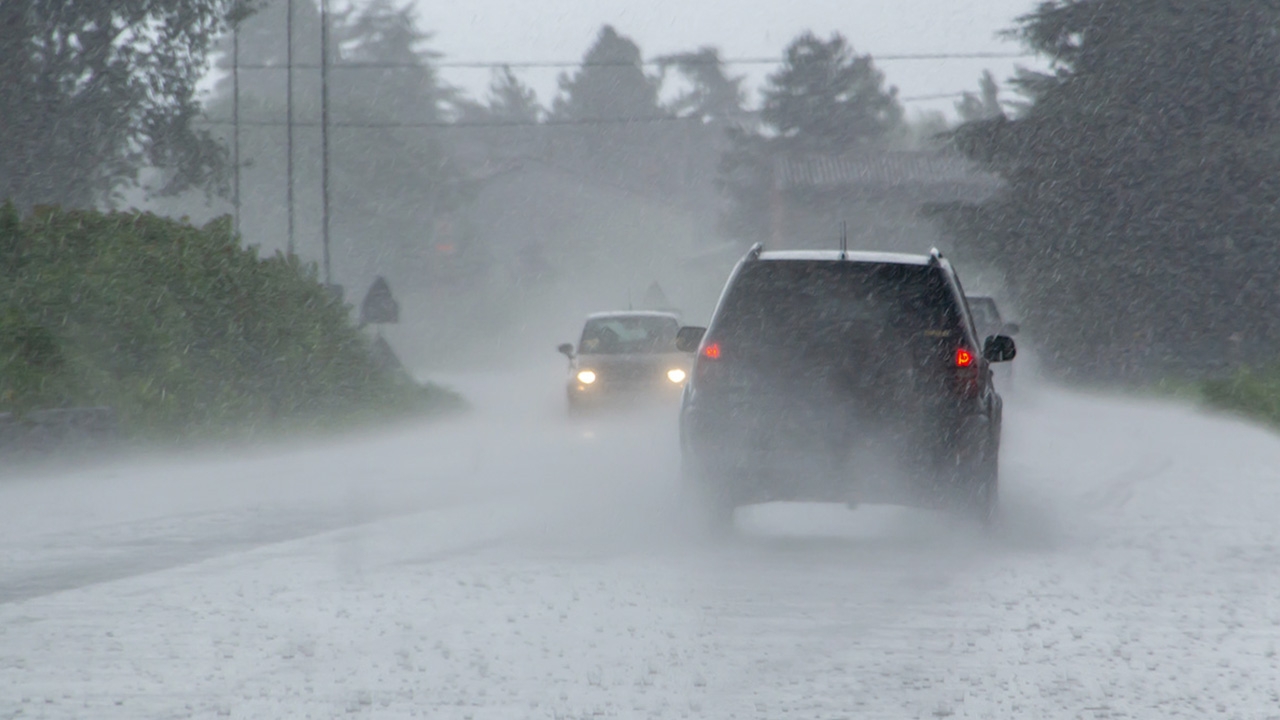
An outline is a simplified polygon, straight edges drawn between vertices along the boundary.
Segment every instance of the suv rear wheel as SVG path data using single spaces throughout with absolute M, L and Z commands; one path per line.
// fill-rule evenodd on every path
M 978 476 L 971 482 L 969 495 L 966 501 L 967 510 L 972 517 L 985 527 L 989 527 L 995 524 L 998 518 L 999 507 L 998 461 L 994 456 L 984 461 Z
M 993 525 L 997 519 L 999 507 L 998 440 L 988 431 L 984 438 L 979 440 L 958 459 L 954 481 L 958 509 L 985 527 Z
M 697 523 L 700 530 L 705 530 L 715 536 L 722 536 L 730 533 L 733 527 L 736 504 L 723 485 L 723 481 L 708 476 L 697 468 L 695 463 L 687 457 L 682 459 L 681 468 L 681 487 L 686 507 Z

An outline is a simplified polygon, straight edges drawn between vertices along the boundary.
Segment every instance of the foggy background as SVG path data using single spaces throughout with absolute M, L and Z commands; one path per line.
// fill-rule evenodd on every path
M 328 63 L 332 277 L 350 308 L 334 303 L 322 275 L 319 5 L 293 1 L 293 155 L 286 152 L 285 0 L 240 5 L 232 0 L 115 0 L 95 3 L 0 2 L 0 201 L 0 431 L 39 426 L 30 416 L 119 399 L 140 422 L 127 443 L 27 457 L 0 446 L 0 717 L 538 717 L 1240 717 L 1273 718 L 1280 672 L 1280 438 L 1280 287 L 1280 8 L 1257 0 L 630 2 L 334 2 Z M 707 538 L 681 485 L 677 404 L 582 418 L 565 412 L 566 361 L 554 348 L 577 337 L 586 313 L 614 309 L 678 309 L 687 324 L 706 323 L 730 269 L 754 241 L 772 248 L 837 248 L 843 221 L 853 249 L 947 252 L 969 292 L 995 294 L 1006 319 L 1021 322 L 1016 362 L 1001 368 L 1000 522 L 985 531 L 948 514 L 913 508 L 774 503 L 739 509 L 730 538 Z M 401 303 L 399 323 L 357 328 L 360 301 L 381 276 Z M 288 258 L 288 158 L 294 163 L 294 258 Z M 385 336 L 410 372 L 367 351 Z M 290 425 L 290 411 L 340 423 Z M 395 401 L 422 392 L 426 416 Z M 97 212 L 138 207 L 165 218 Z
M 849 38 L 859 52 L 876 56 L 924 53 L 1025 53 L 1017 43 L 996 36 L 1010 27 L 1012 18 L 1033 8 L 1021 0 L 952 0 L 853 1 L 809 0 L 786 3 L 749 0 L 734 5 L 731 12 L 714 0 L 632 3 L 621 0 L 583 3 L 573 0 L 538 0 L 516 4 L 495 0 L 468 2 L 465 11 L 426 1 L 415 4 L 424 27 L 435 32 L 434 46 L 450 60 L 560 60 L 577 57 L 605 23 L 631 36 L 650 57 L 671 54 L 706 45 L 716 46 L 725 58 L 777 59 L 781 49 L 804 30 L 839 31 Z M 899 87 L 905 97 L 947 95 L 936 99 L 911 102 L 912 110 L 935 110 L 954 115 L 953 101 L 960 92 L 975 89 L 976 78 L 989 69 L 1003 84 L 1019 65 L 1040 68 L 1043 61 L 1029 54 L 1020 58 L 950 58 L 943 60 L 882 61 L 890 83 Z M 520 74 L 541 99 L 552 98 L 557 90 L 555 69 L 528 68 Z M 476 93 L 490 80 L 484 71 L 448 67 L 441 72 L 447 81 Z M 734 72 L 745 76 L 750 87 L 759 88 L 773 70 L 772 63 L 756 62 L 734 66 Z M 503 54 L 496 58 L 494 48 L 502 48 Z
M 956 159 L 937 161 L 928 137 L 958 120 L 956 104 L 988 67 L 1003 75 L 1036 58 L 995 37 L 1010 15 L 986 4 L 948 5 L 945 12 L 959 24 L 930 22 L 932 36 L 888 21 L 901 10 L 813 7 L 744 9 L 732 24 L 718 23 L 714 6 L 592 8 L 587 14 L 568 5 L 474 6 L 456 11 L 380 2 L 332 7 L 331 105 L 333 277 L 356 304 L 376 275 L 385 275 L 404 309 L 401 323 L 384 331 L 408 364 L 423 370 L 500 363 L 503 358 L 540 353 L 575 335 L 583 315 L 596 310 L 640 307 L 654 283 L 689 323 L 706 322 L 731 263 L 756 239 L 777 246 L 835 247 L 841 220 L 850 222 L 852 247 L 920 252 L 950 243 L 918 210 L 929 202 L 988 197 L 999 182 Z M 937 52 L 1014 54 L 1022 58 L 933 58 L 890 60 L 880 65 L 886 90 L 897 86 L 903 121 L 856 167 L 845 168 L 838 194 L 816 212 L 807 199 L 794 207 L 788 230 L 760 237 L 725 226 L 729 206 L 719 183 L 730 127 L 759 127 L 760 91 L 780 60 L 780 49 L 809 25 L 807 17 L 824 18 L 821 34 L 844 31 L 854 52 L 906 55 Z M 270 2 L 247 19 L 240 32 L 240 226 L 245 242 L 272 253 L 286 246 L 284 2 Z M 320 260 L 319 21 L 316 5 L 299 0 L 294 7 L 295 247 L 304 260 Z M 228 146 L 232 145 L 230 47 L 224 37 L 205 91 L 207 126 Z M 235 210 L 227 201 L 148 200 L 134 194 L 129 203 L 199 220 Z M 975 284 L 1001 292 L 1000 278 L 961 258 Z M 637 67 L 580 67 L 594 47 L 604 61 L 644 62 Z M 553 67 L 497 67 L 501 61 L 551 63 Z M 579 76 L 582 88 L 560 87 L 560 79 Z M 681 67 L 678 56 L 712 51 Z M 789 173 L 803 187 L 804 167 Z

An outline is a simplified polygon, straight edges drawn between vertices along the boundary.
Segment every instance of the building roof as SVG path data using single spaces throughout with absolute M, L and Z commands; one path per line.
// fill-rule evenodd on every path
M 930 151 L 870 151 L 838 156 L 807 156 L 795 158 L 781 157 L 774 164 L 774 184 L 778 189 L 789 190 L 806 188 L 855 191 L 901 189 L 917 192 L 937 201 L 953 199 L 982 199 L 997 191 L 1003 183 L 999 177 L 983 170 L 975 163 L 956 154 Z

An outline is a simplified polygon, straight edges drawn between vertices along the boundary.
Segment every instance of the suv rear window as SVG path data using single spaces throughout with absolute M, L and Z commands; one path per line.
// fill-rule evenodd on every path
M 923 336 L 936 338 L 963 337 L 961 320 L 950 288 L 942 271 L 935 267 L 904 264 L 794 260 L 752 262 L 743 267 L 727 295 L 712 331 L 717 341 L 741 347 L 775 351 L 788 347 L 811 346 L 815 340 L 888 340 L 886 333 L 897 339 Z

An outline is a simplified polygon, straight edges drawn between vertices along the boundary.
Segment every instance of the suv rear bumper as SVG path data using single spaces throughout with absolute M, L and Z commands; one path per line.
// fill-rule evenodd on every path
M 942 506 L 965 479 L 956 470 L 965 464 L 963 455 L 993 437 L 990 418 L 958 407 L 938 408 L 926 413 L 902 413 L 918 422 L 875 420 L 860 423 L 808 418 L 795 425 L 786 413 L 687 406 L 681 415 L 681 441 L 685 465 L 699 482 L 735 505 L 782 501 L 847 502 L 883 503 L 927 507 Z

